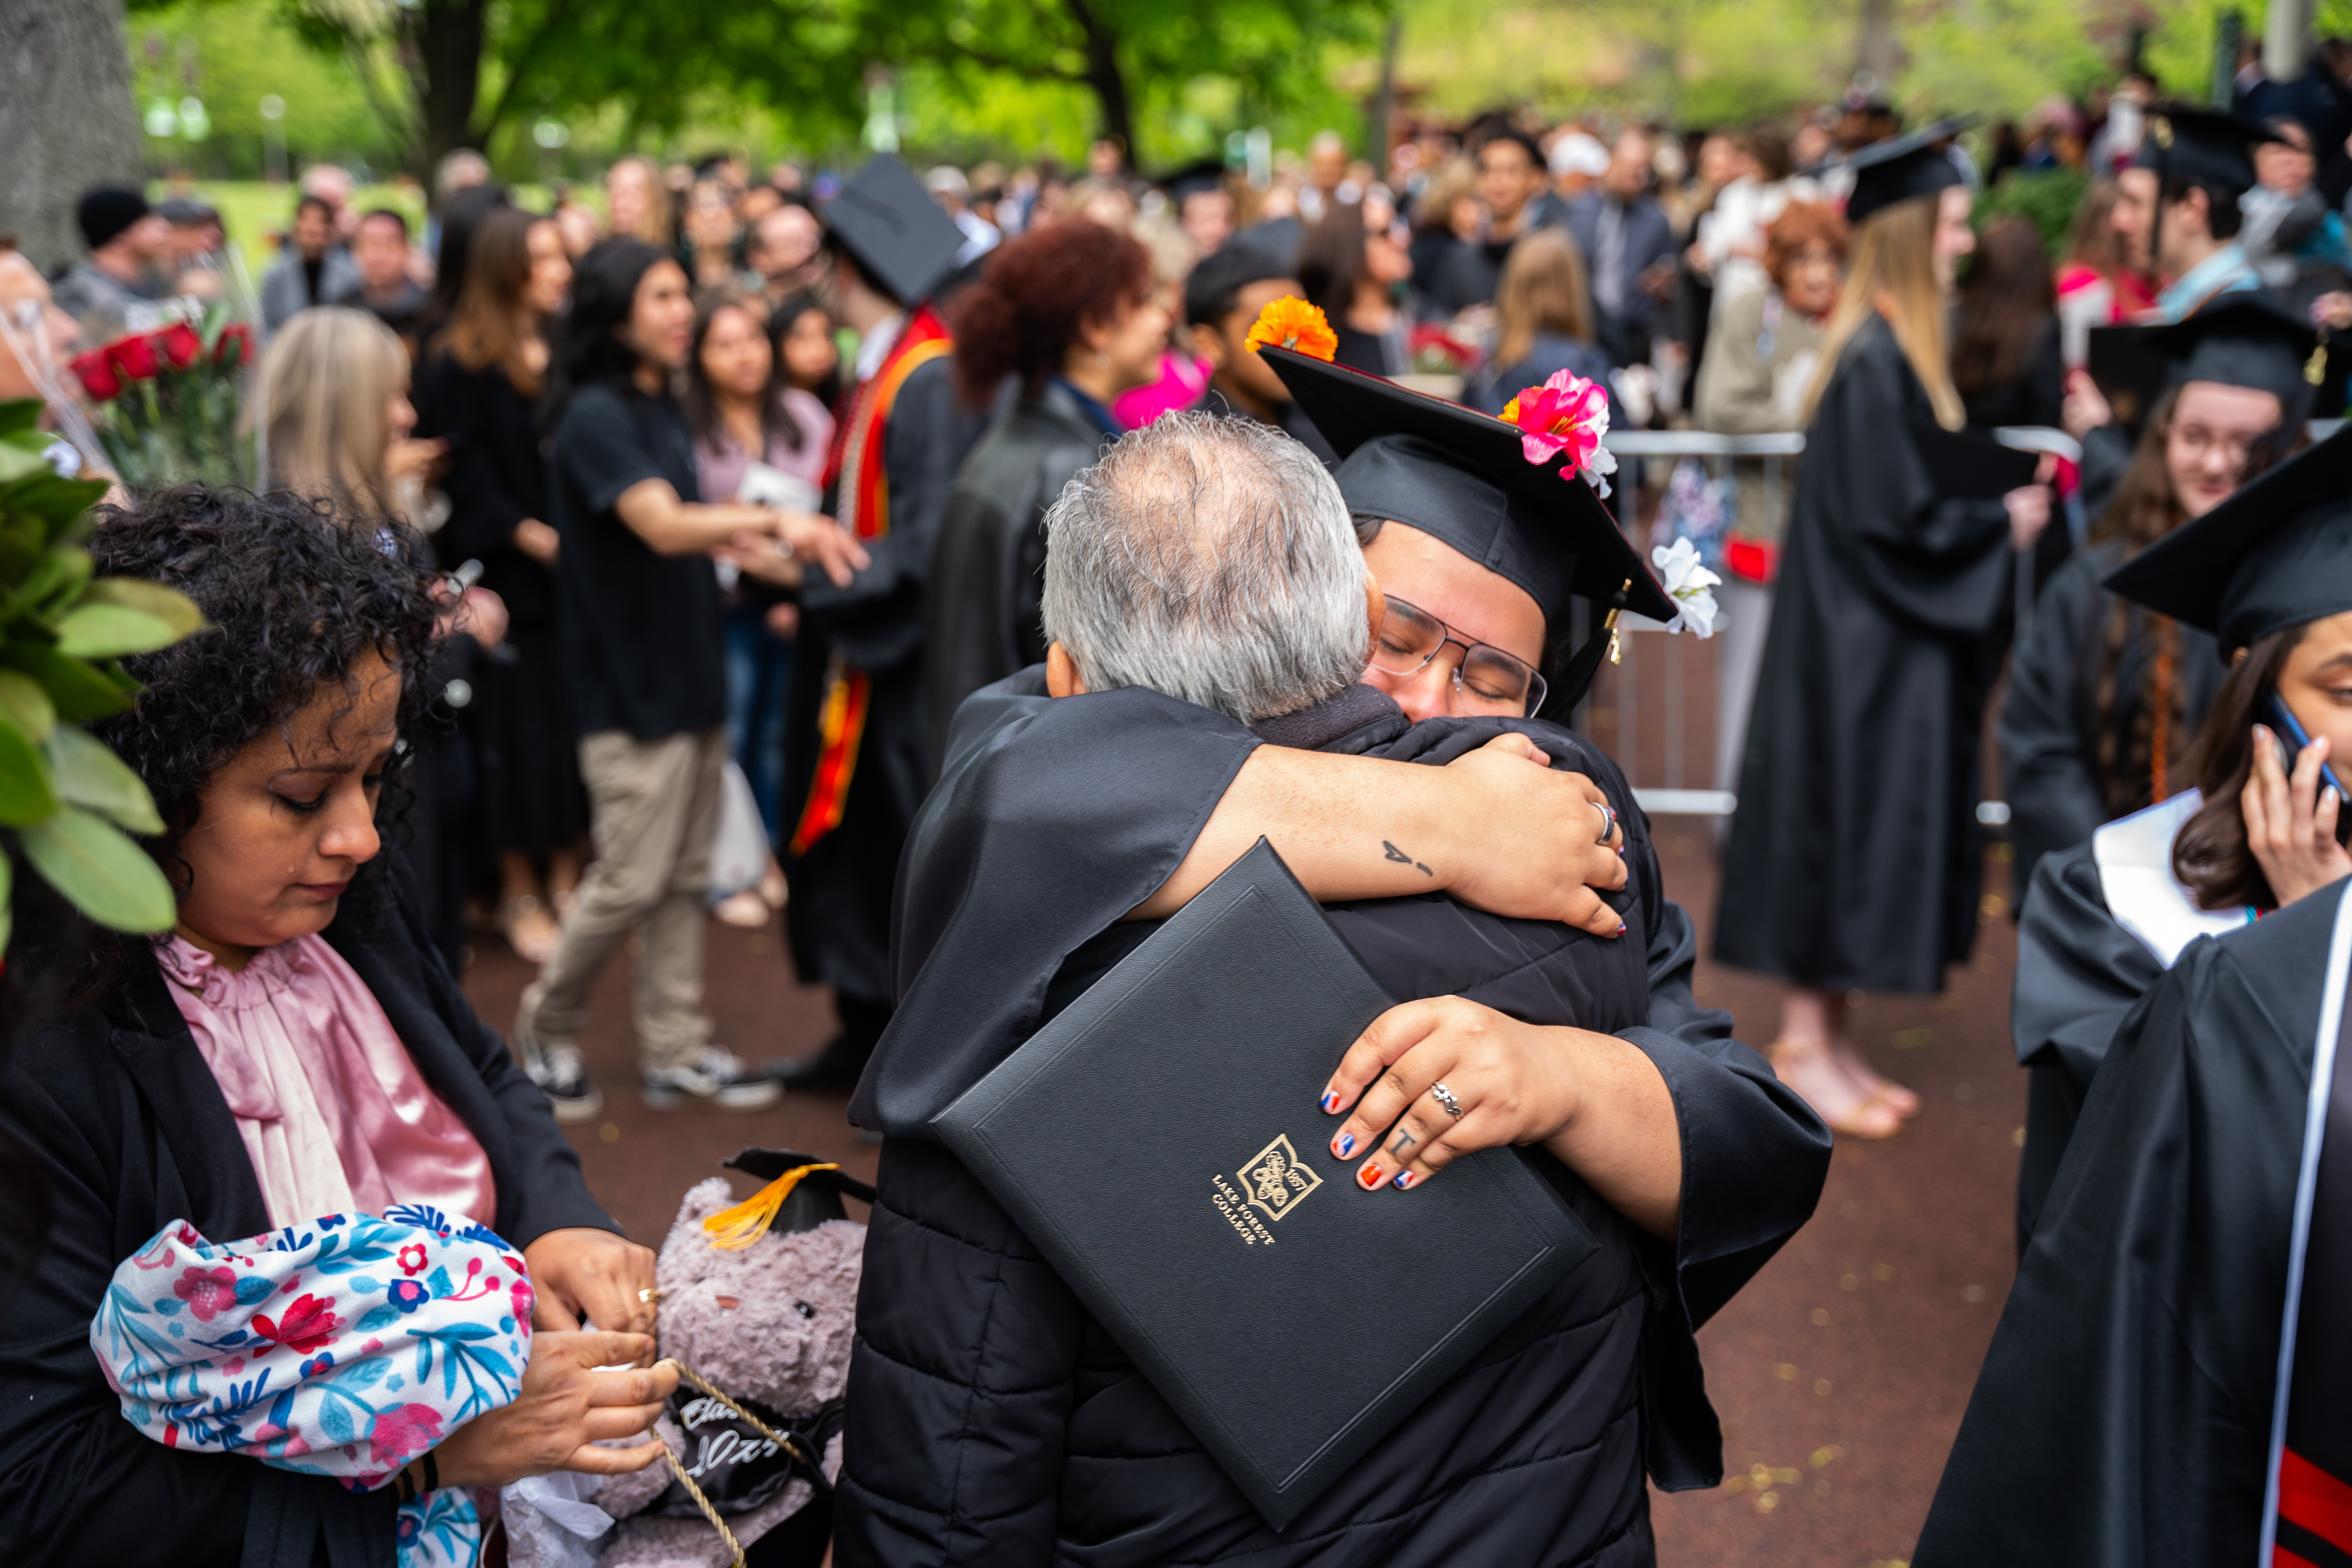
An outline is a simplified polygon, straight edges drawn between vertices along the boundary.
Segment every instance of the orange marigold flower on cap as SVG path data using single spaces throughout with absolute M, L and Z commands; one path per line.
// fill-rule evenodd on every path
M 1252 346 L 1269 344 L 1294 351 L 1328 363 L 1334 359 L 1339 342 L 1323 311 L 1307 301 L 1287 295 L 1268 303 L 1250 330 L 1246 341 Z

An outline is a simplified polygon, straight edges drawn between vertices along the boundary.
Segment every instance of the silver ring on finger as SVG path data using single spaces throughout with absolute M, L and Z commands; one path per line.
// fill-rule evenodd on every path
M 1452 1118 L 1458 1119 L 1464 1114 L 1464 1109 L 1454 1093 L 1442 1081 L 1432 1086 L 1429 1093 Z
M 1602 830 L 1596 842 L 1603 846 L 1607 846 L 1618 832 L 1619 817 L 1613 807 L 1604 801 L 1591 802 L 1603 818 Z

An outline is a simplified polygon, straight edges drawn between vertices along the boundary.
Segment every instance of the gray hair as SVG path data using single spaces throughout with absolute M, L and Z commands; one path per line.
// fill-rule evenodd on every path
M 1307 449 L 1279 431 L 1249 420 L 1177 413 L 1123 437 L 1097 464 L 1073 478 L 1048 511 L 1043 620 L 1047 638 L 1060 642 L 1091 691 L 1138 685 L 1252 722 L 1309 707 L 1360 679 L 1369 654 L 1365 566 L 1347 507 L 1333 479 Z

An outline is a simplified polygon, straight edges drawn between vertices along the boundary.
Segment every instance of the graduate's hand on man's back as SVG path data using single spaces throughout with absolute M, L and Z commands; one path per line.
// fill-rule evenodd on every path
M 1624 830 L 1599 808 L 1610 805 L 1606 792 L 1588 775 L 1552 767 L 1547 755 L 1527 736 L 1512 731 L 1465 754 L 1441 770 L 1462 797 L 1451 815 L 1466 832 L 1446 880 L 1449 892 L 1475 908 L 1508 917 L 1558 921 L 1600 936 L 1616 937 L 1626 930 L 1621 917 L 1601 896 L 1625 887 Z

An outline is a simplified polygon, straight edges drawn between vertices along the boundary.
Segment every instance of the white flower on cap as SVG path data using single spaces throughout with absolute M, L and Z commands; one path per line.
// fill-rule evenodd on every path
M 1720 611 L 1711 589 L 1723 579 L 1704 565 L 1694 543 L 1686 537 L 1678 537 L 1671 547 L 1658 546 L 1652 551 L 1654 563 L 1661 574 L 1665 591 L 1681 611 L 1665 627 L 1671 634 L 1688 626 L 1701 640 L 1712 637 Z

